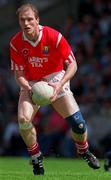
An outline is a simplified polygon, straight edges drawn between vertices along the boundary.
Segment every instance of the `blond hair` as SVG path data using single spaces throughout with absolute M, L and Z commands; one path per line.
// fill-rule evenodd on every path
M 33 11 L 36 19 L 39 17 L 39 12 L 36 6 L 30 3 L 26 3 L 28 4 L 24 4 L 19 7 L 16 12 L 16 14 L 18 17 L 20 13 L 25 10 L 30 9 Z

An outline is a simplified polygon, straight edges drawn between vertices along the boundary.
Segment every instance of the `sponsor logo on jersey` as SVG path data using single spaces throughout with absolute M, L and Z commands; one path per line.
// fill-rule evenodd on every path
M 43 67 L 43 64 L 47 62 L 48 62 L 48 58 L 46 57 L 40 58 L 42 57 L 30 57 L 29 56 L 28 61 L 32 66 L 33 67 Z

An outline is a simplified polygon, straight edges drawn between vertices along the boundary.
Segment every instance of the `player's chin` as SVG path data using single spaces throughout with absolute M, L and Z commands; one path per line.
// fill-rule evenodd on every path
M 25 29 L 25 33 L 27 36 L 31 36 L 33 33 L 32 29 L 27 29 L 26 31 Z

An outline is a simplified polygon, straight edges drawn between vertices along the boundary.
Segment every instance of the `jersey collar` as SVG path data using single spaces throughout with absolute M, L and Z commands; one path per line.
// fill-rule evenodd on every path
M 23 34 L 23 40 L 26 41 L 27 41 L 34 47 L 39 43 L 42 37 L 43 30 L 42 32 L 43 28 L 40 24 L 39 26 L 39 29 L 40 33 L 38 38 L 37 41 L 34 42 L 29 40 L 25 35 L 24 31 Z

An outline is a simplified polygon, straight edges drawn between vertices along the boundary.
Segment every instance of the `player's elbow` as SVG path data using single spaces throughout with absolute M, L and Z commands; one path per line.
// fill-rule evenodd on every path
M 76 61 L 75 61 L 71 63 L 71 67 L 73 68 L 74 74 L 75 74 L 78 68 L 77 63 Z
M 75 60 L 74 64 L 75 62 L 75 70 L 76 72 L 78 68 L 77 63 Z

